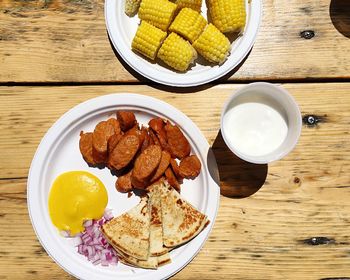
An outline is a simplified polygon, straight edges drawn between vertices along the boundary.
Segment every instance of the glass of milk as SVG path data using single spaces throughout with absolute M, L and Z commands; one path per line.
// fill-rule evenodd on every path
M 298 105 L 290 94 L 280 86 L 262 82 L 250 84 L 242 88 L 231 96 L 224 106 L 221 117 L 221 132 L 225 142 L 232 152 L 242 159 L 249 162 L 259 164 L 265 164 L 280 159 L 289 153 L 296 145 L 301 132 L 302 123 L 301 114 Z

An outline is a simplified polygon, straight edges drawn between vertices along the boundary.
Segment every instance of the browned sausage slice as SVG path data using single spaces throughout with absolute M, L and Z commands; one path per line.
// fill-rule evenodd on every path
M 162 151 L 162 154 L 160 162 L 157 169 L 155 173 L 151 179 L 150 182 L 152 183 L 159 179 L 164 173 L 165 171 L 168 167 L 170 163 L 171 155 L 166 151 Z
M 145 149 L 138 157 L 135 161 L 134 168 L 133 167 L 132 177 L 134 177 L 136 181 L 143 183 L 150 180 L 154 174 L 159 164 L 161 159 L 162 153 L 161 147 L 157 145 L 151 145 Z
M 173 157 L 175 157 L 181 159 L 189 155 L 191 150 L 190 144 L 181 131 L 176 125 L 171 125 L 169 120 L 165 126 L 165 129 L 170 151 Z
M 124 193 L 128 192 L 132 190 L 131 177 L 132 170 L 131 172 L 131 169 L 128 173 L 119 177 L 118 178 L 115 185 L 117 190 L 122 193 Z
M 180 185 L 171 168 L 172 167 L 168 167 L 165 172 L 165 176 L 169 184 L 174 188 L 180 193 L 181 187 L 180 189 Z
M 126 131 L 124 135 L 134 135 L 138 137 L 139 139 L 140 145 L 142 145 L 145 139 L 147 133 L 147 129 L 146 128 L 142 126 L 141 130 L 137 124 L 130 129 L 127 131 Z
M 80 135 L 79 148 L 82 155 L 85 161 L 90 165 L 94 165 L 96 164 L 93 158 L 92 153 L 92 134 L 94 133 L 88 132 L 90 133 L 85 133 L 81 132 Z
M 139 139 L 137 136 L 131 135 L 124 135 L 120 140 L 110 155 L 108 161 L 108 166 L 113 169 L 119 170 L 123 168 L 129 164 L 134 157 L 138 150 L 140 145 L 139 144 Z
M 92 137 L 92 148 L 93 146 L 92 154 L 96 163 L 105 163 L 107 159 L 108 155 L 108 151 L 107 146 L 108 140 L 111 136 L 115 134 L 119 134 L 120 132 L 119 122 L 116 119 L 112 118 L 108 120 L 98 123 L 95 128 Z
M 180 175 L 179 166 L 176 160 L 172 158 L 171 157 L 170 163 L 172 170 L 179 182 L 180 183 L 182 183 L 182 179 L 183 179 L 185 178 Z
M 197 156 L 196 155 L 192 155 L 182 159 L 179 166 L 179 172 L 181 176 L 187 179 L 194 179 L 199 175 L 201 168 L 201 163 Z
M 152 140 L 155 145 L 161 146 L 157 136 L 156 135 L 153 131 L 152 129 L 149 129 L 148 133 Z
M 128 130 L 134 126 L 137 123 L 136 118 L 133 112 L 127 111 L 117 111 L 117 118 L 120 123 L 121 130 L 124 132 Z
M 108 140 L 107 145 L 108 155 L 110 155 L 122 137 L 122 135 L 120 134 L 115 134 L 111 136 Z
M 169 150 L 168 144 L 167 141 L 166 132 L 164 128 L 165 124 L 163 119 L 159 118 L 154 118 L 149 121 L 149 127 L 153 130 L 157 137 L 157 139 L 161 146 L 163 150 Z

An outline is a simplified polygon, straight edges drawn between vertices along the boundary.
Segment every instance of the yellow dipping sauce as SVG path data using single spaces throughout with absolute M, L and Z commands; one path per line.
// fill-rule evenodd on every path
M 105 210 L 108 200 L 107 192 L 105 187 L 101 181 L 95 176 L 90 173 L 83 171 L 73 171 L 69 172 L 63 173 L 56 178 L 50 190 L 48 204 L 50 217 L 54 225 L 60 230 L 70 231 L 70 235 L 74 235 L 84 230 L 83 223 L 86 220 L 97 219 L 101 218 Z

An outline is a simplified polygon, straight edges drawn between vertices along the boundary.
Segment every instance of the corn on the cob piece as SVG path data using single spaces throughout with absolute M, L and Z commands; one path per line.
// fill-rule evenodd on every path
M 175 33 L 171 33 L 165 40 L 159 50 L 157 57 L 161 59 L 165 63 L 171 67 L 179 71 L 186 71 L 191 63 L 197 58 L 197 53 L 190 43 Z
M 133 16 L 137 13 L 140 6 L 141 0 L 125 0 L 125 12 L 129 17 Z
M 138 14 L 140 19 L 148 22 L 166 32 L 170 24 L 174 17 L 177 5 L 167 0 L 142 0 L 139 10 Z
M 174 2 L 178 5 L 178 10 L 182 9 L 182 8 L 186 7 L 190 8 L 199 12 L 201 11 L 202 1 L 203 0 L 171 0 Z
M 175 32 L 179 34 L 188 40 L 192 43 L 196 40 L 203 31 L 208 22 L 205 19 L 201 14 L 196 11 L 189 8 L 183 8 L 176 17 L 170 26 L 169 29 L 170 32 Z
M 153 60 L 154 60 L 161 45 L 167 35 L 167 33 L 152 25 L 142 20 L 138 28 L 134 38 L 132 42 L 132 50 L 136 51 Z
M 246 15 L 245 4 L 245 0 L 208 0 L 209 10 L 213 24 L 223 33 L 230 32 L 239 32 L 243 30 L 245 25 Z
M 210 23 L 203 32 L 193 44 L 193 46 L 197 51 L 200 54 L 206 59 L 211 62 L 216 63 L 222 64 L 226 59 L 228 55 L 231 48 L 230 42 L 226 36 L 217 29 L 214 25 Z

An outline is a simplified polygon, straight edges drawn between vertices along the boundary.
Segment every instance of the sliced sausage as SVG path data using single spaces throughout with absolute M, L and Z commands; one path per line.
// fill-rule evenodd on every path
M 145 139 L 145 135 L 147 134 L 147 130 L 146 128 L 142 126 L 141 130 L 138 125 L 134 125 L 132 128 L 125 132 L 125 135 L 134 135 L 138 137 L 139 139 L 140 145 L 142 145 L 142 144 Z
M 159 179 L 164 173 L 165 171 L 168 167 L 170 163 L 171 157 L 170 153 L 166 151 L 162 151 L 161 159 L 159 164 L 155 173 L 151 179 L 150 182 L 152 183 Z
M 166 125 L 165 124 L 165 129 L 168 143 L 170 151 L 173 157 L 181 159 L 189 155 L 191 150 L 190 144 L 181 131 L 178 126 L 174 125 L 173 125 L 168 121 Z
M 180 189 L 181 191 L 180 185 L 171 168 L 172 167 L 168 167 L 165 172 L 165 176 L 169 184 L 180 193 Z
M 157 145 L 151 145 L 145 149 L 138 157 L 135 161 L 134 167 L 133 169 L 132 176 L 137 183 L 144 183 L 150 180 L 154 174 L 159 164 L 161 159 L 162 153 L 161 147 Z
M 92 148 L 93 146 L 92 154 L 96 163 L 105 163 L 107 159 L 108 155 L 108 151 L 107 146 L 108 140 L 112 135 L 121 133 L 120 132 L 120 128 L 119 123 L 116 119 L 112 118 L 108 120 L 98 123 L 95 128 L 92 137 Z
M 128 130 L 134 126 L 137 123 L 136 118 L 133 112 L 127 111 L 117 111 L 117 118 L 120 123 L 121 130 L 124 132 Z
M 172 158 L 171 157 L 170 163 L 172 170 L 178 180 L 179 183 L 182 183 L 182 181 L 184 177 L 183 177 L 180 175 L 179 166 L 176 160 Z
M 123 168 L 129 164 L 132 160 L 137 152 L 139 148 L 139 139 L 137 136 L 133 135 L 124 135 L 120 140 L 110 155 L 108 161 L 108 166 L 113 169 L 119 170 Z
M 118 177 L 118 178 L 115 185 L 117 190 L 122 193 L 130 192 L 132 189 L 131 179 L 131 175 L 132 171 L 130 170 L 129 172 L 124 175 Z
M 179 172 L 181 176 L 187 179 L 194 179 L 199 175 L 201 168 L 201 163 L 197 156 L 196 155 L 192 155 L 182 159 L 179 166 Z
M 93 133 L 89 132 L 90 133 L 85 133 L 81 132 L 80 135 L 79 148 L 82 155 L 85 161 L 90 165 L 95 165 L 96 163 L 92 155 L 92 137 Z
M 151 128 L 150 130 L 149 128 L 149 132 L 148 130 L 149 135 L 151 138 L 155 146 L 156 145 L 161 146 L 157 136 L 156 135 Z
M 107 144 L 108 155 L 110 155 L 122 137 L 122 135 L 120 134 L 115 134 L 113 135 L 108 139 Z
M 168 150 L 168 145 L 167 141 L 166 132 L 164 128 L 165 124 L 163 119 L 159 118 L 154 118 L 149 121 L 149 127 L 153 130 L 157 137 L 157 139 L 161 146 L 163 150 Z
M 150 142 L 150 137 L 148 133 L 148 131 L 146 128 L 145 131 L 146 132 L 144 136 L 145 136 L 144 140 L 141 147 L 141 152 L 145 150 L 151 143 Z

